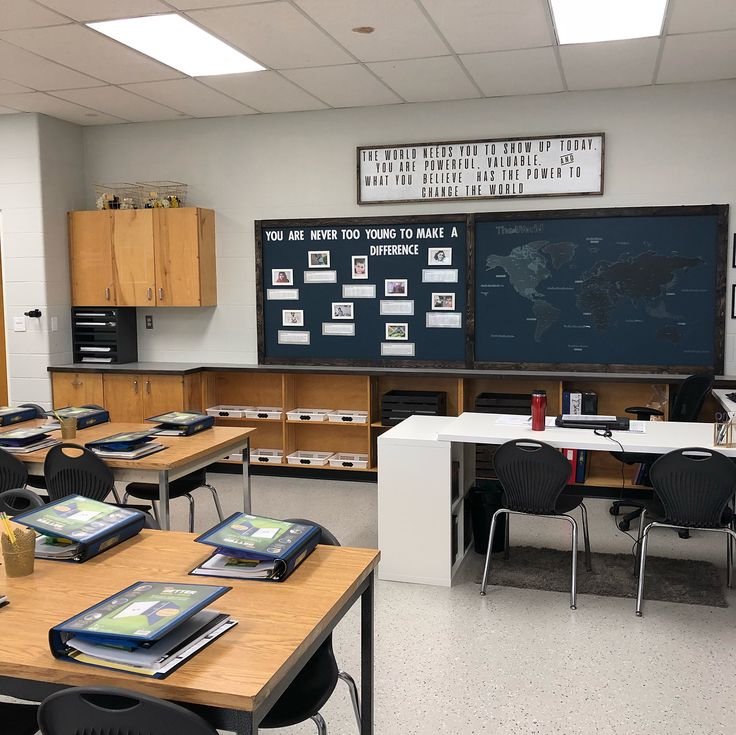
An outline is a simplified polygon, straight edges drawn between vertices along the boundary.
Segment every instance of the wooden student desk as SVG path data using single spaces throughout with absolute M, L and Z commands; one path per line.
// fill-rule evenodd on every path
M 574 448 L 605 452 L 626 452 L 662 454 L 678 448 L 695 446 L 713 448 L 713 423 L 648 422 L 646 433 L 614 431 L 611 439 L 597 435 L 590 430 L 548 427 L 542 432 L 532 431 L 530 425 L 509 424 L 510 416 L 467 412 L 457 417 L 412 416 L 378 437 L 379 468 L 378 485 L 378 542 L 383 555 L 378 577 L 389 580 L 449 586 L 463 559 L 472 539 L 467 492 L 475 481 L 475 444 L 500 445 L 509 440 L 524 438 L 541 441 L 558 448 Z M 419 544 L 408 538 L 410 532 L 407 520 L 433 542 Z M 602 496 L 601 487 L 575 486 L 576 494 Z M 613 476 L 605 497 L 618 498 L 620 479 Z M 716 447 L 717 451 L 736 458 L 736 448 Z M 635 486 L 626 488 L 628 493 L 638 492 Z
M 82 564 L 36 560 L 34 575 L 11 580 L 0 571 L 0 587 L 11 603 L 0 610 L 0 626 L 4 632 L 0 662 L 0 694 L 36 701 L 68 686 L 113 686 L 147 693 L 153 696 L 199 706 L 216 727 L 244 735 L 254 735 L 261 720 L 358 597 L 361 601 L 361 642 L 362 734 L 373 734 L 373 580 L 380 553 L 374 549 L 319 546 L 284 583 L 235 580 L 188 576 L 188 571 L 209 556 L 208 548 L 193 542 L 193 534 L 143 530 L 140 535 Z M 159 680 L 55 659 L 48 648 L 48 629 L 137 581 L 169 581 L 233 586 L 212 607 L 229 614 L 240 623 L 163 680 Z
M 116 481 L 159 484 L 160 520 L 163 529 L 170 529 L 169 494 L 169 482 L 208 465 L 229 454 L 243 449 L 243 511 L 249 513 L 251 509 L 251 499 L 249 465 L 249 437 L 256 429 L 217 426 L 187 437 L 159 436 L 154 441 L 166 445 L 166 449 L 136 460 L 104 459 L 113 471 Z M 108 422 L 80 430 L 75 438 L 67 441 L 81 446 L 90 441 L 122 432 L 153 430 L 155 426 L 149 423 L 112 423 Z M 43 465 L 48 449 L 15 456 L 25 463 L 30 474 L 43 475 Z M 36 419 L 9 426 L 0 427 L 0 431 L 6 431 L 12 428 L 40 426 L 51 420 Z M 50 436 L 60 439 L 60 430 L 49 432 Z

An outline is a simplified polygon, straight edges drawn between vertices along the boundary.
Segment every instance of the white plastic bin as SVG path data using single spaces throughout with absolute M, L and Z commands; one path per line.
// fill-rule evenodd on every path
M 324 452 L 299 450 L 287 456 L 287 462 L 292 465 L 317 466 L 323 466 L 327 464 L 329 459 L 333 454 L 332 452 Z
M 322 422 L 327 420 L 329 413 L 331 413 L 333 409 L 312 408 L 297 408 L 287 412 L 287 419 L 293 421 L 301 421 Z
M 340 468 L 366 469 L 368 465 L 368 455 L 364 454 L 340 453 L 335 453 L 329 460 L 330 467 Z
M 352 410 L 337 410 L 328 414 L 328 419 L 330 422 L 341 423 L 366 424 L 368 420 L 368 411 Z

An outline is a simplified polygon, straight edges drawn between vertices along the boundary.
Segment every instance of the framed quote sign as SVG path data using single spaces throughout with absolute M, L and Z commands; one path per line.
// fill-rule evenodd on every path
M 603 195 L 604 133 L 571 134 L 517 138 L 424 143 L 386 146 L 357 147 L 357 204 L 396 203 L 562 196 Z

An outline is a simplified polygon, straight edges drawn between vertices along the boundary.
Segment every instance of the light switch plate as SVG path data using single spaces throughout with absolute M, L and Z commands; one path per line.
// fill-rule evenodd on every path
M 26 316 L 16 316 L 13 320 L 13 328 L 15 332 L 25 332 L 27 328 L 26 325 Z

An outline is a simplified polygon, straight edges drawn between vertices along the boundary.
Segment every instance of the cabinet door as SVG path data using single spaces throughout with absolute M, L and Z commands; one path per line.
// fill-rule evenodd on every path
M 113 275 L 112 246 L 112 211 L 83 211 L 81 212 L 70 212 L 68 216 L 72 297 L 72 304 L 76 306 L 116 305 L 116 300 Z
M 53 408 L 57 408 L 69 406 L 79 406 L 91 404 L 104 406 L 103 378 L 100 373 L 52 373 Z
M 155 276 L 153 238 L 153 209 L 114 211 L 112 219 L 112 238 L 113 272 L 117 305 L 124 306 L 142 306 L 155 304 Z
M 171 411 L 184 411 L 184 376 L 168 375 L 144 375 L 143 380 L 143 419 Z
M 214 211 L 192 208 L 169 209 L 154 209 L 154 243 L 156 274 L 156 302 L 158 306 L 197 306 L 216 305 L 215 274 Z
M 104 374 L 103 378 L 105 401 L 105 408 L 109 411 L 111 422 L 141 422 L 143 418 L 143 389 L 145 382 L 145 376 L 134 374 Z

